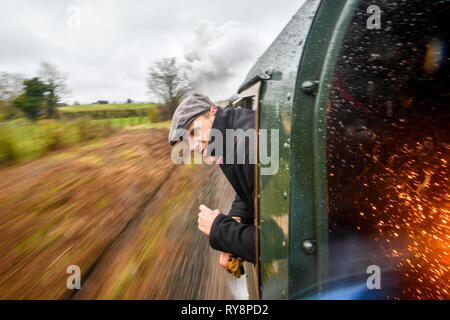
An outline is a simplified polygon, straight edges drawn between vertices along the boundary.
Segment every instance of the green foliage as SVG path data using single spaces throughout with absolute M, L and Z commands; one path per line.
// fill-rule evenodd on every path
M 10 133 L 12 132 L 6 128 L 0 128 L 0 164 L 8 163 L 12 162 L 16 159 L 17 159 L 18 154 L 16 148 L 14 136 Z
M 154 123 L 150 123 L 144 124 L 144 125 L 139 128 L 141 129 L 167 129 L 169 130 L 171 126 L 171 121 L 169 120 L 167 121 Z
M 64 133 L 64 128 L 60 125 L 53 123 L 51 124 L 46 126 L 45 130 L 46 130 L 44 138 L 45 138 L 45 142 L 46 150 L 49 151 L 53 151 L 62 148 L 64 143 L 63 142 L 65 131 Z
M 59 98 L 55 95 L 54 90 L 53 88 L 49 87 L 49 92 L 46 97 L 45 100 L 45 112 L 47 117 L 50 118 L 54 118 L 56 115 L 56 106 L 59 100 Z
M 40 116 L 44 116 L 48 118 L 53 118 L 57 116 L 56 108 L 62 97 L 69 92 L 66 87 L 65 82 L 67 75 L 58 71 L 56 67 L 48 63 L 43 62 L 38 73 L 38 77 L 26 80 L 19 74 L 11 74 L 4 72 L 0 72 L 0 100 L 11 102 L 12 106 L 22 111 L 25 116 L 35 122 Z M 0 120 L 17 118 L 18 112 L 11 108 L 5 109 L 4 105 L 0 105 Z
M 80 119 L 75 122 L 78 129 L 79 136 L 79 140 L 82 142 L 87 141 L 94 139 L 97 135 L 99 130 L 98 131 L 98 126 L 96 126 L 88 120 L 86 119 Z
M 90 111 L 68 112 L 59 112 L 61 118 L 66 119 L 72 119 L 83 118 L 88 117 L 94 119 L 102 119 L 119 118 L 138 117 L 142 117 L 147 115 L 147 109 L 125 109 L 123 110 L 119 109 L 117 110 L 104 110 Z
M 13 101 L 13 105 L 23 111 L 28 118 L 34 121 L 36 121 L 39 115 L 45 99 L 44 95 L 48 89 L 46 85 L 39 80 L 39 78 L 34 78 L 29 80 L 25 80 L 24 83 L 25 89 L 23 94 L 17 97 Z
M 13 163 L 24 160 L 30 160 L 46 154 L 46 153 L 64 148 L 69 147 L 75 144 L 109 136 L 124 127 L 140 125 L 140 128 L 170 128 L 170 122 L 160 123 L 154 123 L 155 117 L 154 114 L 151 122 L 148 117 L 135 117 L 108 119 L 92 119 L 86 118 L 73 121 L 61 120 L 46 120 L 32 121 L 24 119 L 20 119 L 6 122 L 0 122 L 0 165 L 5 164 Z
M 153 103 L 134 103 L 132 104 L 115 104 L 101 105 L 97 104 L 89 105 L 78 105 L 58 108 L 60 112 L 71 112 L 92 111 L 108 111 L 117 110 L 134 109 L 132 110 L 141 109 L 146 109 L 153 106 L 157 105 Z
M 56 114 L 56 106 L 60 101 L 63 96 L 69 93 L 69 91 L 66 87 L 65 82 L 67 78 L 67 75 L 60 72 L 56 67 L 51 64 L 47 62 L 42 62 L 38 74 L 41 81 L 46 87 L 46 91 L 45 102 L 43 108 L 43 112 L 47 118 L 54 118 Z
M 94 119 L 128 118 L 135 117 L 146 117 L 148 114 L 148 109 L 152 108 L 156 109 L 158 107 L 154 104 L 119 104 L 117 105 L 102 105 L 80 106 L 63 107 L 58 109 L 58 113 L 62 119 L 74 119 L 88 117 Z
M 0 121 L 5 120 L 10 120 L 19 118 L 24 116 L 23 112 L 21 111 L 17 108 L 7 101 L 0 101 Z
M 126 118 L 122 118 L 104 119 L 95 119 L 90 121 L 97 126 L 104 127 L 102 128 L 108 127 L 112 129 L 114 132 L 114 128 L 121 128 L 129 126 L 139 125 L 149 121 L 150 120 L 146 117 L 130 117 Z
M 49 152 L 73 145 L 80 142 L 89 141 L 93 139 L 105 137 L 115 132 L 115 131 L 109 124 L 100 126 L 91 120 L 85 119 L 81 119 L 73 122 L 48 120 L 30 123 L 19 123 L 16 125 L 0 124 L 0 164 L 4 164 L 33 159 Z
M 153 123 L 154 122 L 158 122 L 160 120 L 159 109 L 157 108 L 149 108 L 147 114 L 149 121 Z
M 108 136 L 112 134 L 114 132 L 113 129 L 111 122 L 112 121 L 105 121 L 103 125 L 103 129 L 104 131 L 106 136 Z

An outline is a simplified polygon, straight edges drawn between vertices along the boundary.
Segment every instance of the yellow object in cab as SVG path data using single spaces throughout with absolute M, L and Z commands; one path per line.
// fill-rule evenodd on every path
M 242 258 L 234 256 L 235 255 L 230 254 L 229 256 L 228 265 L 228 269 L 233 276 L 237 278 L 240 278 L 241 275 L 245 273 L 244 270 L 243 266 L 243 262 L 244 262 Z

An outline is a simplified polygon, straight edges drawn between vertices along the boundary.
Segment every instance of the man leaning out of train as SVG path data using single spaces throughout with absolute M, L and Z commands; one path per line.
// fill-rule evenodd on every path
M 189 149 L 190 153 L 196 153 L 201 155 L 206 163 L 210 164 L 215 163 L 221 170 L 236 192 L 235 198 L 228 214 L 223 214 L 217 209 L 211 209 L 202 204 L 199 208 L 198 219 L 198 229 L 209 238 L 210 246 L 214 249 L 221 251 L 219 264 L 233 274 L 237 270 L 230 265 L 231 259 L 245 260 L 255 264 L 256 258 L 256 251 L 254 193 L 254 162 L 249 160 L 254 158 L 253 149 L 248 141 L 255 141 L 255 112 L 249 109 L 235 108 L 231 105 L 223 108 L 214 105 L 208 97 L 200 94 L 193 94 L 182 101 L 174 113 L 168 140 L 171 145 L 176 145 L 182 140 Z M 236 132 L 253 135 L 242 144 L 242 139 L 236 138 Z M 226 139 L 230 134 L 235 136 L 230 139 Z

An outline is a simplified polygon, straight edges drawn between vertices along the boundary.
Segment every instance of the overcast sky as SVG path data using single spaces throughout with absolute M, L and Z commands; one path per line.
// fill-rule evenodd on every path
M 82 103 L 90 103 L 101 99 L 119 103 L 129 98 L 138 101 L 150 101 L 146 86 L 146 75 L 149 66 L 154 59 L 165 57 L 175 57 L 191 70 L 190 74 L 197 86 L 197 91 L 209 95 L 217 101 L 233 94 L 244 79 L 249 69 L 301 6 L 304 0 L 220 0 L 80 0 L 76 1 L 54 0 L 0 0 L 0 72 L 21 73 L 27 77 L 35 76 L 41 62 L 47 61 L 68 75 L 67 84 L 72 93 L 64 101 L 71 103 L 76 100 Z

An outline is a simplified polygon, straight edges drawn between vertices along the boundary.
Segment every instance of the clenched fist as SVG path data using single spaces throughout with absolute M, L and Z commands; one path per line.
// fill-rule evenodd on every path
M 219 209 L 213 210 L 210 209 L 203 204 L 199 207 L 200 211 L 198 214 L 198 229 L 205 235 L 209 237 L 212 225 L 216 217 L 221 213 Z
M 229 269 L 228 268 L 228 262 L 230 257 L 230 253 L 220 252 L 219 264 L 228 272 L 231 273 Z

